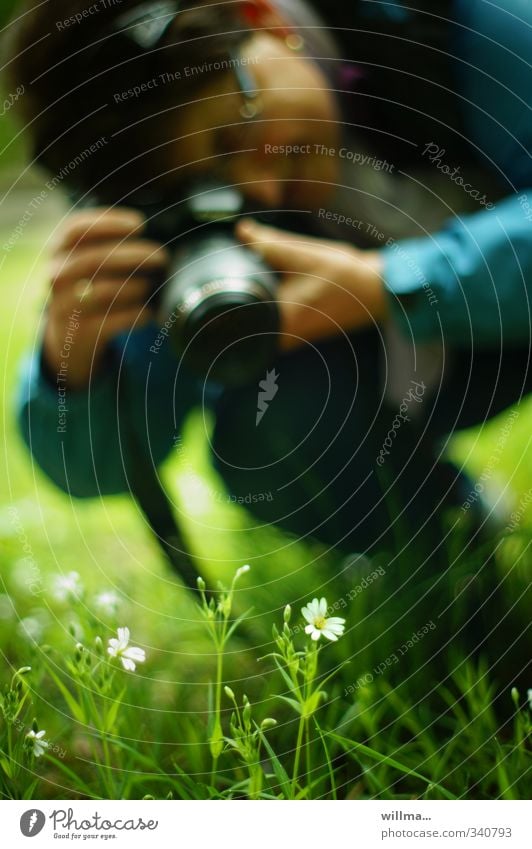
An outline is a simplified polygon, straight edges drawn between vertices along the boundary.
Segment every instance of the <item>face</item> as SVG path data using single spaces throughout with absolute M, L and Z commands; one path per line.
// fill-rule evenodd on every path
M 329 90 L 326 78 L 314 62 L 292 51 L 284 41 L 269 33 L 257 32 L 239 53 L 245 59 L 245 68 L 259 92 L 259 114 L 251 119 L 243 119 L 239 111 L 246 101 L 231 70 L 201 91 L 196 101 L 180 109 L 173 128 L 175 136 L 170 149 L 170 165 L 177 179 L 217 175 L 223 180 L 237 186 L 246 197 L 263 208 L 312 207 L 322 205 L 332 193 L 338 177 L 337 157 L 324 154 L 320 147 L 336 148 L 339 140 L 339 116 L 334 96 Z

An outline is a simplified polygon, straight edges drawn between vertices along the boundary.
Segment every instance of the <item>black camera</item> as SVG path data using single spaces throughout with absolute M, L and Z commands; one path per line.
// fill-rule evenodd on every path
M 253 251 L 240 243 L 233 234 L 236 220 L 244 214 L 285 229 L 296 222 L 294 215 L 283 212 L 259 212 L 249 209 L 241 193 L 235 187 L 212 183 L 197 184 L 185 192 L 185 199 L 173 204 L 135 203 L 147 216 L 146 235 L 170 247 L 173 253 L 170 270 L 166 279 L 157 281 L 156 298 L 158 321 L 177 353 L 192 371 L 204 378 L 230 386 L 241 385 L 261 377 L 276 355 L 280 323 L 279 310 L 276 300 L 277 276 Z

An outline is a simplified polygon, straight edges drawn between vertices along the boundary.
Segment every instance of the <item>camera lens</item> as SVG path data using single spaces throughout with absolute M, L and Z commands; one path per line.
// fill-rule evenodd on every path
M 266 293 L 253 281 L 237 280 L 233 281 L 225 279 L 211 284 L 215 291 L 185 308 L 182 322 L 173 335 L 174 345 L 192 371 L 228 386 L 237 386 L 257 379 L 271 363 L 275 356 L 278 344 L 279 316 L 277 305 L 273 299 L 265 299 Z

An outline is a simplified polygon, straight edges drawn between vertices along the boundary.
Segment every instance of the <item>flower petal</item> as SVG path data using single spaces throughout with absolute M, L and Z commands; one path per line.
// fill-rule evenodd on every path
M 118 637 L 120 641 L 126 644 L 129 642 L 130 634 L 129 628 L 127 627 L 122 627 L 124 628 L 119 628 L 117 629 Z
M 122 653 L 122 656 L 130 659 L 135 662 L 140 663 L 145 662 L 146 658 L 145 651 L 138 647 L 130 647 Z
M 308 606 L 301 609 L 301 612 L 305 620 L 310 623 L 313 622 L 314 618 L 309 608 L 309 606 Z

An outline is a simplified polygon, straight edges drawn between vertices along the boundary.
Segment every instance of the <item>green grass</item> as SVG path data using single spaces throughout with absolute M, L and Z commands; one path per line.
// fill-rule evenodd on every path
M 252 568 L 235 590 L 234 609 L 251 611 L 221 652 L 214 648 L 204 616 L 170 574 L 131 500 L 127 496 L 82 502 L 68 500 L 39 472 L 22 444 L 13 419 L 20 358 L 34 343 L 46 285 L 46 267 L 40 254 L 48 223 L 32 222 L 1 268 L 2 453 L 0 463 L 0 644 L 2 654 L 0 736 L 1 793 L 13 798 L 167 798 L 255 797 L 264 798 L 526 798 L 530 791 L 530 715 L 525 705 L 528 682 L 517 675 L 525 660 L 524 640 L 512 645 L 529 628 L 531 504 L 525 506 L 517 533 L 493 543 L 497 553 L 486 562 L 486 550 L 468 551 L 438 585 L 410 591 L 403 586 L 413 563 L 396 562 L 390 570 L 391 552 L 360 564 L 359 578 L 381 568 L 385 573 L 334 613 L 347 619 L 345 636 L 321 649 L 314 685 L 326 692 L 302 723 L 294 692 L 269 655 L 275 650 L 271 626 L 282 628 L 282 612 L 287 602 L 293 606 L 290 641 L 304 665 L 309 642 L 302 632 L 300 608 L 317 594 L 333 604 L 349 597 L 353 585 L 340 576 L 341 558 L 316 546 L 296 544 L 274 529 L 249 531 L 251 520 L 243 509 L 214 501 L 208 490 L 221 487 L 209 466 L 207 448 L 192 417 L 185 430 L 186 459 L 172 457 L 163 472 L 179 506 L 189 514 L 186 529 L 191 547 L 204 561 L 208 584 L 229 583 L 236 568 L 248 562 Z M 529 488 L 532 405 L 524 403 L 489 483 L 503 489 L 508 481 L 507 503 L 514 510 Z M 477 475 L 487 467 L 505 414 L 482 428 L 454 439 L 451 453 Z M 104 645 L 123 624 L 131 629 L 133 644 L 144 646 L 148 660 L 133 673 L 103 664 L 94 641 L 99 635 Z M 477 608 L 497 582 L 501 586 L 484 613 L 495 634 L 482 656 L 468 657 L 468 643 L 454 634 L 467 612 Z M 61 602 L 52 593 L 54 575 L 78 571 L 85 587 L 82 600 Z M 56 749 L 35 760 L 25 739 L 34 717 Z M 446 616 L 401 655 L 397 649 L 441 609 L 443 598 L 456 599 Z M 111 587 L 122 599 L 117 613 L 97 613 L 94 596 Z M 232 701 L 223 694 L 218 713 L 215 696 L 221 685 L 230 685 L 241 712 L 240 725 Z M 213 766 L 213 722 L 218 715 L 224 741 Z M 35 596 L 28 589 L 36 568 L 42 580 Z M 191 486 L 189 463 L 205 484 Z M 300 690 L 300 704 L 310 704 L 311 691 Z M 35 641 L 26 637 L 21 622 L 35 629 Z M 278 724 L 262 732 L 262 720 L 272 717 Z M 516 705 L 509 692 L 515 682 L 521 691 Z M 31 665 L 30 673 L 14 677 L 15 670 Z M 244 693 L 251 703 L 244 719 Z M 215 670 L 222 661 L 222 679 Z

